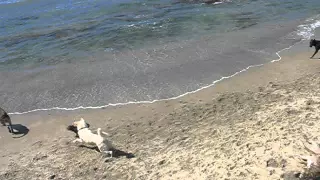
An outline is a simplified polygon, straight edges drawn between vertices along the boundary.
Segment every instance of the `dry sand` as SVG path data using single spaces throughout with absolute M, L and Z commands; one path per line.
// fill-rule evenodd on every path
M 22 137 L 13 138 L 4 128 L 0 128 L 0 179 L 7 180 L 32 179 L 106 179 L 110 180 L 117 179 L 251 179 L 295 179 L 294 172 L 304 172 L 305 164 L 301 164 L 298 156 L 310 154 L 302 147 L 301 141 L 314 140 L 320 143 L 320 112 L 320 60 L 309 60 L 310 53 L 287 53 L 287 55 L 280 61 L 251 69 L 232 78 L 223 81 L 214 86 L 176 100 L 163 101 L 151 104 L 144 104 L 105 108 L 106 109 L 65 112 L 40 112 L 11 116 L 14 123 L 26 125 L 29 129 L 29 133 Z M 70 143 L 75 138 L 75 134 L 66 130 L 66 126 L 82 117 L 91 124 L 91 130 L 100 127 L 110 134 L 109 138 L 118 149 L 135 155 L 134 159 L 123 156 L 104 162 L 104 157 L 93 149 L 82 147 L 78 144 Z

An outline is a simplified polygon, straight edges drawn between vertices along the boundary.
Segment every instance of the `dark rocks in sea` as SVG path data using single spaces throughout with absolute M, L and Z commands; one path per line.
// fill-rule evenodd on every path
M 180 2 L 191 3 L 201 3 L 212 4 L 221 2 L 225 2 L 228 0 L 180 0 Z

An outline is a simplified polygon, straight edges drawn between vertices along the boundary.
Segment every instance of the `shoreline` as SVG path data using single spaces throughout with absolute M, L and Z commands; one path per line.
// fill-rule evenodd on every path
M 61 111 L 66 111 L 83 110 L 87 110 L 102 109 L 110 107 L 114 107 L 132 105 L 146 104 L 150 104 L 163 101 L 174 100 L 181 98 L 185 96 L 193 94 L 208 88 L 214 88 L 215 85 L 221 81 L 231 78 L 247 71 L 250 69 L 265 65 L 267 64 L 276 62 L 281 60 L 282 58 L 280 54 L 284 51 L 290 51 L 291 48 L 295 46 L 299 46 L 299 44 L 306 44 L 304 41 L 306 40 L 301 40 L 288 47 L 275 52 L 275 55 L 279 57 L 278 58 L 262 64 L 251 65 L 243 69 L 228 76 L 221 77 L 220 79 L 215 80 L 211 83 L 193 91 L 187 92 L 183 94 L 174 97 L 162 99 L 157 99 L 150 101 L 131 101 L 123 103 L 110 103 L 105 105 L 97 106 L 82 106 L 70 108 L 56 107 L 41 109 L 36 109 L 28 111 L 22 112 L 12 112 L 7 114 L 12 115 L 21 115 L 31 113 L 35 113 L 41 111 L 56 111 L 54 110 Z
M 304 166 L 297 163 L 293 156 L 304 154 L 303 148 L 296 142 L 305 136 L 316 141 L 320 134 L 316 126 L 312 125 L 318 122 L 317 105 L 319 100 L 318 93 L 320 63 L 317 59 L 309 60 L 310 52 L 306 52 L 306 44 L 301 44 L 285 52 L 280 61 L 253 68 L 236 76 L 220 81 L 213 87 L 204 89 L 196 93 L 186 95 L 178 99 L 161 101 L 150 104 L 135 104 L 91 110 L 59 111 L 50 111 L 31 113 L 20 115 L 10 115 L 14 124 L 21 124 L 29 128 L 29 133 L 20 138 L 14 138 L 6 132 L 6 128 L 0 128 L 0 179 L 45 179 L 53 175 L 59 179 L 149 179 L 201 179 L 214 178 L 221 179 L 225 178 L 238 179 L 281 179 L 285 173 L 295 171 L 301 172 Z M 81 147 L 70 142 L 74 139 L 74 134 L 66 130 L 67 125 L 82 117 L 90 123 L 93 130 L 99 127 L 110 134 L 109 138 L 117 148 L 128 153 L 133 153 L 136 157 L 129 159 L 122 157 L 116 158 L 109 162 L 104 162 L 100 154 L 91 149 Z M 278 163 L 286 161 L 285 168 L 264 166 L 270 159 L 274 159 Z M 306 99 L 312 99 L 311 107 L 305 105 Z

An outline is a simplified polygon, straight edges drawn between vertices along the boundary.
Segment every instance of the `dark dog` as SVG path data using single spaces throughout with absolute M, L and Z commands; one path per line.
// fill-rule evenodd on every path
M 77 127 L 72 125 L 68 125 L 70 126 L 67 126 L 67 130 L 68 130 L 73 132 L 77 135 L 74 137 L 79 138 L 78 131 Z M 87 123 L 87 126 L 90 127 L 90 124 Z
M 15 132 L 13 130 L 11 119 L 7 113 L 1 108 L 0 109 L 0 123 L 4 126 L 6 126 L 7 123 L 9 125 L 7 126 L 10 133 L 11 133 Z
M 75 137 L 78 138 L 79 136 L 78 135 L 78 131 L 76 127 L 71 125 L 69 125 L 68 127 L 67 125 L 67 130 L 74 132 L 76 135 Z
M 315 51 L 314 54 L 309 58 L 313 58 L 315 55 L 315 53 L 316 55 L 320 48 L 320 41 L 313 39 L 311 39 L 310 42 L 309 46 L 311 47 L 314 46 L 315 47 Z

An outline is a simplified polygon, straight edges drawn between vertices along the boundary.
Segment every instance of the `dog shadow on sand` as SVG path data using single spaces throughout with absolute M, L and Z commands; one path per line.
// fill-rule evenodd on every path
M 114 148 L 110 150 L 113 151 L 113 157 L 115 158 L 124 157 L 129 158 L 127 159 L 133 158 L 135 157 L 133 153 L 130 153 Z M 95 146 L 79 145 L 79 147 L 87 148 L 90 149 L 95 150 L 100 153 L 99 149 L 97 149 L 99 148 Z
M 19 136 L 15 136 L 12 138 L 20 138 L 28 134 L 29 130 L 27 127 L 21 124 L 12 124 L 13 132 L 12 134 L 17 135 Z

